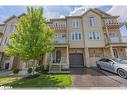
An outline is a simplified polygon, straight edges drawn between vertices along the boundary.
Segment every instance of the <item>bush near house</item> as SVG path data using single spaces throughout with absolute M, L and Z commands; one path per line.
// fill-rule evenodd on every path
M 20 70 L 19 68 L 15 68 L 13 71 L 14 74 L 18 74 Z
M 29 73 L 27 74 L 31 74 L 33 70 L 32 68 L 28 68 L 27 72 Z

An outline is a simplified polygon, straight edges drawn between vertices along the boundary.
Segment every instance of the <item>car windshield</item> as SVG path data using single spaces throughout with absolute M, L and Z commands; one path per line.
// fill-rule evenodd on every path
M 119 59 L 111 59 L 120 64 L 127 64 L 127 60 Z

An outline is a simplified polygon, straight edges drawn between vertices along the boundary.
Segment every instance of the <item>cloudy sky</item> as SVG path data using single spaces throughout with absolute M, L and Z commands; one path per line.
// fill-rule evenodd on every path
M 52 18 L 56 18 L 60 17 L 61 18 L 68 15 L 79 15 L 83 13 L 89 9 L 90 8 L 97 8 L 102 10 L 112 15 L 118 15 L 120 16 L 119 20 L 122 21 L 127 21 L 127 6 L 44 6 L 44 16 L 49 19 Z M 26 11 L 26 6 L 0 6 L 0 22 L 1 24 L 4 20 L 13 15 L 16 15 L 17 16 Z M 125 28 L 124 26 L 121 30 L 124 32 L 121 32 L 122 34 L 127 36 L 127 30 L 126 32 Z

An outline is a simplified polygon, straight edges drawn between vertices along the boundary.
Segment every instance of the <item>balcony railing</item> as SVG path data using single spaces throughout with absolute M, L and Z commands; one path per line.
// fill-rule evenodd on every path
M 55 38 L 55 44 L 66 44 L 67 42 L 67 37 L 59 37 Z
M 121 37 L 112 37 L 106 40 L 106 44 L 113 43 L 127 43 L 127 36 L 123 36 Z
M 55 30 L 66 30 L 66 27 L 64 26 L 56 26 L 58 27 L 55 26 L 50 27 Z

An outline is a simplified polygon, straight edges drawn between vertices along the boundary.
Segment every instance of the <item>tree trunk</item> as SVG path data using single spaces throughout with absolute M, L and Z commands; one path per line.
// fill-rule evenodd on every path
M 33 69 L 33 76 L 35 72 L 35 68 L 37 65 L 37 60 L 34 60 Z

